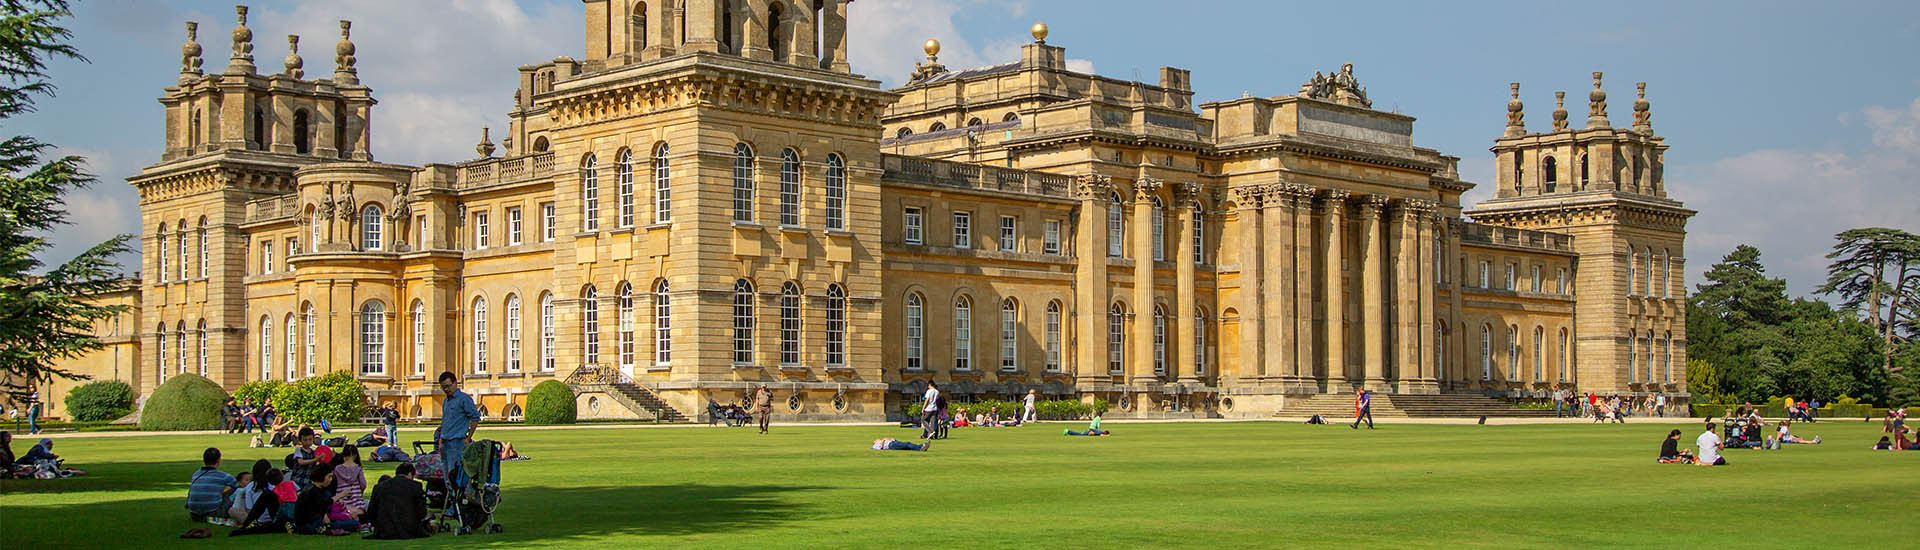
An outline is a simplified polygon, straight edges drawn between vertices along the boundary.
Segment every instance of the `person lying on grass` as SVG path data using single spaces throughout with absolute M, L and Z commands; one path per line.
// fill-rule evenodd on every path
M 1662 442 L 1658 463 L 1665 464 L 1692 464 L 1694 460 L 1690 449 L 1679 449 L 1678 445 L 1683 431 L 1674 428 Z
M 916 451 L 926 451 L 930 450 L 930 442 L 919 444 L 903 441 L 888 437 L 884 437 L 873 441 L 871 448 L 874 450 L 893 450 Z
M 1820 444 L 1822 439 L 1817 436 L 1810 440 L 1791 435 L 1788 421 L 1780 421 L 1777 426 L 1776 437 L 1777 445 L 1792 444 Z
M 1872 450 L 1879 450 L 1890 451 L 1894 450 L 1893 445 L 1889 437 L 1883 436 L 1872 448 Z
M 1111 432 L 1105 431 L 1100 429 L 1102 418 L 1100 413 L 1096 412 L 1093 417 L 1087 430 L 1083 432 L 1077 432 L 1069 430 L 1064 430 L 1064 435 L 1073 436 L 1110 436 Z

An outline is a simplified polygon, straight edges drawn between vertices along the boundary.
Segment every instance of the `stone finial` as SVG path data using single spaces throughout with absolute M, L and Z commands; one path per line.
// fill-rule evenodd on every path
M 227 72 L 235 74 L 251 74 L 255 72 L 252 53 L 253 47 L 252 40 L 253 36 L 252 31 L 246 26 L 247 20 L 248 6 L 240 5 L 235 8 L 237 15 L 237 25 L 232 32 L 231 58 Z
M 285 69 L 284 74 L 297 80 L 304 78 L 304 62 L 298 51 L 299 35 L 288 35 L 289 52 L 284 59 L 284 63 Z
M 347 20 L 340 20 L 341 38 L 336 47 L 334 82 L 345 84 L 358 84 L 356 64 L 356 48 L 350 39 L 350 30 L 351 22 Z
M 490 138 L 490 132 L 489 128 L 483 126 L 483 133 L 481 141 L 476 146 L 476 150 L 480 155 L 481 158 L 490 158 L 496 149 Z
M 1610 124 L 1608 120 L 1606 99 L 1607 95 L 1602 86 L 1602 72 L 1592 72 L 1594 84 L 1594 89 L 1588 94 L 1590 98 L 1588 128 L 1609 128 Z
M 1049 27 L 1043 22 L 1036 22 L 1032 27 L 1030 31 L 1036 43 L 1043 44 L 1045 39 L 1049 33 Z
M 1505 136 L 1510 137 L 1517 137 L 1525 134 L 1524 125 L 1523 103 L 1519 96 L 1520 82 L 1510 82 L 1511 98 L 1507 105 L 1507 117 L 1508 121 Z
M 935 39 L 928 39 L 923 45 L 923 50 L 928 56 L 925 63 L 917 62 L 915 69 L 910 75 L 910 82 L 919 81 L 950 72 L 937 62 L 937 55 L 941 49 L 939 41 Z
M 1556 132 L 1568 129 L 1568 112 L 1564 106 L 1565 91 L 1555 91 L 1556 107 L 1552 114 L 1552 130 Z
M 181 82 L 183 83 L 202 74 L 203 55 L 203 48 L 197 41 L 197 34 L 198 22 L 186 21 L 187 38 L 181 48 Z
M 1645 97 L 1646 82 L 1637 82 L 1636 87 L 1638 96 L 1633 105 L 1633 130 L 1648 134 L 1652 133 L 1650 122 L 1650 104 Z

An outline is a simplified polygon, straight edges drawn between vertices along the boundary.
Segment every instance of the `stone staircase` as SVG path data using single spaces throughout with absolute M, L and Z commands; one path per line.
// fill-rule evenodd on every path
M 1553 410 L 1519 409 L 1504 401 L 1477 394 L 1440 394 L 1428 395 L 1375 393 L 1372 402 L 1372 415 L 1377 418 L 1477 418 L 1483 416 L 1494 418 L 1526 418 L 1553 417 Z M 1288 399 L 1284 408 L 1274 415 L 1286 417 L 1308 417 L 1318 414 L 1330 420 L 1341 418 L 1352 419 L 1353 413 L 1353 394 L 1319 394 L 1308 397 Z
M 566 382 L 575 393 L 588 392 L 603 392 L 637 415 L 650 416 L 661 422 L 687 422 L 691 419 L 668 404 L 650 389 L 627 377 L 617 369 L 591 366 L 583 366 L 567 377 Z

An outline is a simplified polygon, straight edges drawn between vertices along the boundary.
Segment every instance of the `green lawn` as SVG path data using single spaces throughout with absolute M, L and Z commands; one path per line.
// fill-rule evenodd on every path
M 1920 502 L 1920 452 L 1871 452 L 1879 423 L 1829 422 L 1795 428 L 1801 436 L 1823 435 L 1827 444 L 1774 451 L 1730 450 L 1730 467 L 1706 468 L 1653 463 L 1660 438 L 1675 426 L 1649 424 L 1500 426 L 1387 425 L 1375 431 L 1284 423 L 1110 424 L 1116 437 L 1063 438 L 1060 423 L 1009 429 L 960 428 L 928 453 L 868 451 L 876 436 L 910 437 L 918 431 L 898 428 L 779 426 L 767 437 L 746 429 L 600 429 L 491 432 L 537 459 L 504 464 L 503 534 L 469 537 L 436 536 L 425 543 L 525 547 L 603 546 L 704 548 L 739 547 L 1263 547 L 1384 546 L 1617 547 L 1914 547 L 1885 538 L 1895 532 L 1911 538 L 1914 502 Z M 215 443 L 229 452 L 226 469 L 237 472 L 258 457 L 283 457 L 285 450 L 246 449 L 241 435 L 105 437 L 66 440 L 57 448 L 72 464 L 93 471 L 85 478 L 0 482 L 0 545 L 10 549 L 91 546 L 281 548 L 286 536 L 246 537 L 185 541 L 184 485 L 204 446 Z M 390 542 L 301 535 L 284 547 L 401 546 Z M 372 465 L 368 478 L 391 471 L 391 465 Z M 1699 429 L 1684 425 L 1688 447 Z

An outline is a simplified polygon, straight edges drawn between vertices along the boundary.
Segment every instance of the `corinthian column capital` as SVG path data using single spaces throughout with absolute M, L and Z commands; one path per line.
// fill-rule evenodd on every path
M 1098 174 L 1084 174 L 1076 176 L 1074 193 L 1075 197 L 1083 200 L 1096 199 L 1104 199 L 1112 190 L 1111 180 L 1106 176 Z

